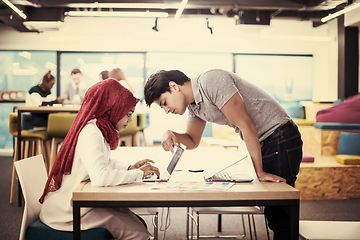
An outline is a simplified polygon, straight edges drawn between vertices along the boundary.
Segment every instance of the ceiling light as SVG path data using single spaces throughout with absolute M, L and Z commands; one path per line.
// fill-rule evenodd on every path
M 133 12 L 113 11 L 70 11 L 66 14 L 71 17 L 149 17 L 164 18 L 168 17 L 168 13 L 164 12 L 148 12 L 150 11 L 142 12 Z
M 30 67 L 26 69 L 13 69 L 12 71 L 14 76 L 15 75 L 34 75 L 38 73 L 38 69 L 33 67 Z
M 40 32 L 54 30 L 58 30 L 65 25 L 65 23 L 60 21 L 25 21 L 23 23 L 26 28 L 32 31 L 35 30 Z
M 330 14 L 327 16 L 321 19 L 321 22 L 325 23 L 326 22 L 341 15 L 358 8 L 360 7 L 360 4 L 358 3 L 354 3 L 350 5 L 339 11 L 334 13 L 335 14 Z
M 57 68 L 57 65 L 53 63 L 49 62 L 48 62 L 44 65 L 46 69 L 56 70 L 55 69 Z
M 25 20 L 27 17 L 23 12 L 9 1 L 7 0 L 1 0 L 7 5 L 22 18 Z
M 70 3 L 65 5 L 66 7 L 73 8 L 108 8 L 117 9 L 115 8 L 122 9 L 164 9 L 171 8 L 176 9 L 179 5 L 175 3 L 101 3 L 95 2 L 97 3 Z
M 188 1 L 189 0 L 182 0 L 182 1 L 179 8 L 178 9 L 176 13 L 174 18 L 177 19 L 179 19 Z
M 25 52 L 21 52 L 20 51 L 19 56 L 21 56 L 30 60 L 31 58 L 31 53 L 24 51 Z

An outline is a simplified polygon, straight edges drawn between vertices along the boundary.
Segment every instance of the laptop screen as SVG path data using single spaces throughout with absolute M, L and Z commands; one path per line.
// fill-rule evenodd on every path
M 184 145 L 180 144 L 180 145 L 175 152 L 166 170 L 167 170 L 167 172 L 171 175 L 176 166 L 177 163 L 181 156 L 184 151 Z

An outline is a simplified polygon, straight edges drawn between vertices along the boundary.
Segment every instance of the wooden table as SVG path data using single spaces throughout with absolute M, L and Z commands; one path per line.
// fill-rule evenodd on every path
M 162 189 L 168 183 L 135 183 L 110 187 L 93 187 L 90 182 L 84 182 L 79 185 L 73 193 L 73 229 L 74 239 L 80 239 L 80 207 L 109 207 L 113 208 L 118 207 L 214 207 L 237 206 L 290 206 L 292 215 L 291 222 L 292 240 L 299 240 L 299 204 L 300 192 L 294 188 L 284 183 L 263 183 L 255 179 L 253 182 L 236 184 L 227 191 L 201 191 L 191 190 L 187 191 Z M 219 154 L 224 158 L 225 149 L 220 147 L 199 147 L 197 150 L 185 151 L 177 167 L 170 180 L 171 181 L 182 179 L 185 175 L 187 180 L 204 181 L 201 173 L 194 174 L 187 171 L 189 166 L 198 168 L 200 163 L 204 167 L 210 163 L 214 163 L 218 158 Z M 163 158 L 161 155 L 162 148 L 151 147 L 127 148 L 123 147 L 114 152 L 119 156 L 126 156 L 127 159 L 136 156 L 148 156 L 155 161 L 159 158 Z M 237 166 L 245 166 L 246 162 L 239 162 Z
M 21 122 L 21 116 L 23 112 L 38 113 L 49 113 L 62 112 L 66 112 L 77 113 L 81 107 L 77 106 L 67 106 L 59 107 L 47 106 L 33 107 L 19 106 L 17 107 L 18 115 L 18 133 L 17 142 L 18 146 L 21 146 L 21 133 L 22 127 Z M 21 156 L 21 149 L 22 148 L 18 147 L 18 160 L 20 160 Z
M 21 117 L 22 113 L 26 112 L 35 113 L 46 113 L 65 112 L 76 113 L 80 110 L 80 106 L 64 106 L 60 107 L 46 106 L 35 107 L 17 106 L 18 118 L 18 127 L 17 142 L 17 146 L 21 146 L 21 136 L 22 124 Z M 17 185 L 19 185 L 18 192 L 18 205 L 21 206 L 22 194 L 20 186 L 20 184 Z M 18 160 L 21 160 L 21 147 L 17 147 L 18 153 Z

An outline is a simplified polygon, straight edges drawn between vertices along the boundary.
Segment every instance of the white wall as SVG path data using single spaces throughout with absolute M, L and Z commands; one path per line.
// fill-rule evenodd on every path
M 209 18 L 210 24 L 214 32 L 212 36 L 206 26 L 206 18 L 184 18 L 179 20 L 169 19 L 158 19 L 158 33 L 151 29 L 154 25 L 154 19 L 110 18 L 65 18 L 65 26 L 58 31 L 48 31 L 41 33 L 21 33 L 9 28 L 0 28 L 0 49 L 17 50 L 53 50 L 76 51 L 158 51 L 201 52 L 260 53 L 291 54 L 312 54 L 314 58 L 314 76 L 313 101 L 332 101 L 337 99 L 337 36 L 336 19 L 314 29 L 310 21 L 282 20 L 271 20 L 271 26 L 245 26 L 236 25 L 233 19 L 223 17 Z

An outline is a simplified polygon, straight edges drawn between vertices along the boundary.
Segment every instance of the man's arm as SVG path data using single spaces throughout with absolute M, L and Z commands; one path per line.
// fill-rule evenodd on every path
M 273 182 L 285 181 L 285 179 L 275 175 L 266 173 L 263 171 L 261 150 L 257 131 L 254 123 L 250 117 L 246 109 L 245 104 L 242 97 L 239 93 L 235 93 L 230 99 L 222 108 L 221 110 L 231 123 L 237 126 L 242 132 L 246 146 L 254 165 L 255 171 L 260 181 L 275 181 Z
M 192 149 L 196 148 L 199 144 L 202 136 L 202 134 L 206 125 L 206 121 L 200 120 L 199 121 L 193 122 L 188 121 L 187 126 L 186 133 L 179 133 L 169 130 L 168 130 L 163 134 L 162 145 L 164 149 L 164 150 L 169 151 L 169 150 L 173 152 L 174 146 L 178 144 L 179 143 L 183 143 L 187 148 L 188 149 Z

